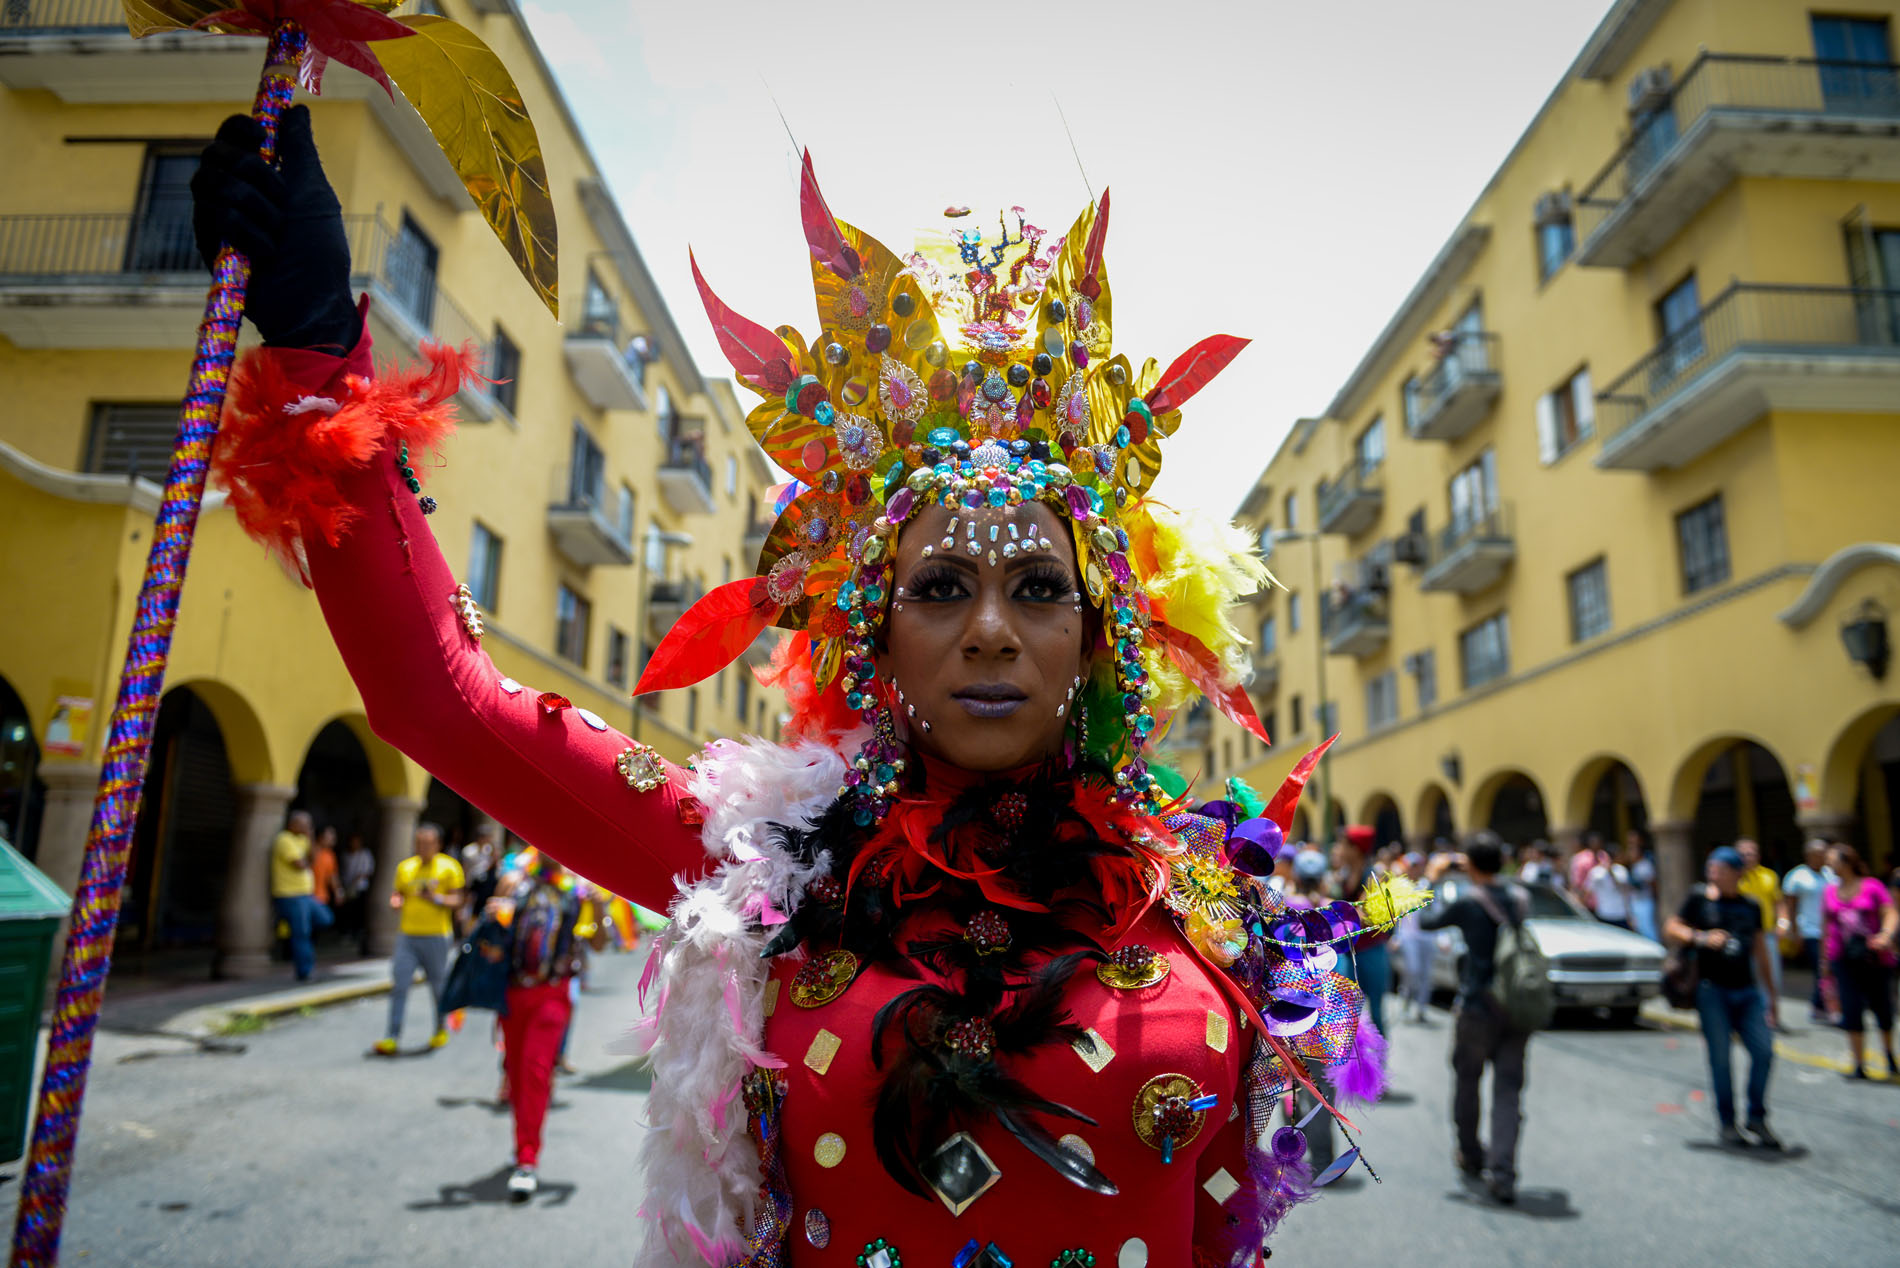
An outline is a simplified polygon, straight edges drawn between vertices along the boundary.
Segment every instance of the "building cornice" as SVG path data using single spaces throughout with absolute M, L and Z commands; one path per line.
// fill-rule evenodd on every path
M 1617 0 L 1586 43 L 1576 62 L 1574 72 L 1580 78 L 1606 82 L 1614 77 L 1670 7 L 1672 0 Z
M 1364 402 L 1392 362 L 1421 334 L 1428 318 L 1442 304 L 1482 252 L 1490 237 L 1490 226 L 1467 221 L 1461 224 L 1430 264 L 1328 407 L 1327 417 L 1348 421 Z

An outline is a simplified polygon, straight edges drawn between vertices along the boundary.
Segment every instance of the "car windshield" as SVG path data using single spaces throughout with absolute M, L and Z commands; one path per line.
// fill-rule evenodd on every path
M 1567 896 L 1551 886 L 1542 884 L 1519 884 L 1515 886 L 1529 895 L 1530 916 L 1534 918 L 1566 920 L 1589 920 L 1593 919 Z M 1443 880 L 1438 887 L 1439 901 L 1448 902 L 1456 900 L 1469 881 L 1461 875 L 1454 875 Z

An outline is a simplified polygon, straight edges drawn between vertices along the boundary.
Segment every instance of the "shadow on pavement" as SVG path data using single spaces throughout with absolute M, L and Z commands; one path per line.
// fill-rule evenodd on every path
M 480 1205 L 509 1205 L 510 1201 L 507 1185 L 513 1168 L 505 1166 L 472 1182 L 442 1185 L 435 1198 L 409 1203 L 406 1208 L 411 1211 L 458 1210 Z M 576 1192 L 577 1186 L 570 1182 L 544 1180 L 540 1182 L 539 1191 L 528 1205 L 545 1206 L 564 1206 Z
M 1779 1150 L 1767 1149 L 1750 1146 L 1738 1147 L 1725 1144 L 1718 1140 L 1701 1139 L 1684 1141 L 1685 1148 L 1694 1151 L 1730 1155 L 1760 1164 L 1778 1165 L 1799 1161 L 1808 1157 L 1811 1151 L 1804 1145 L 1789 1145 Z
M 644 1060 L 634 1060 L 601 1072 L 590 1074 L 578 1080 L 570 1081 L 569 1086 L 591 1090 L 623 1092 L 650 1092 L 652 1081 L 651 1072 Z
M 1499 1203 L 1480 1187 L 1472 1186 L 1449 1191 L 1445 1200 L 1477 1208 L 1489 1209 L 1505 1214 L 1515 1214 L 1542 1220 L 1572 1220 L 1580 1218 L 1581 1212 L 1571 1204 L 1567 1190 L 1547 1188 L 1521 1187 L 1517 1190 L 1515 1203 L 1511 1205 Z
M 508 1102 L 493 1098 L 463 1097 L 440 1095 L 436 1099 L 439 1107 L 447 1109 L 457 1109 L 472 1106 L 487 1109 L 492 1115 L 499 1116 L 508 1114 L 511 1110 Z

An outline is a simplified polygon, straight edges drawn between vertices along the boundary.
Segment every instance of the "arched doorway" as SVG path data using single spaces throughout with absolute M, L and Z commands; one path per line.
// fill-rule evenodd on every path
M 1545 803 L 1540 790 L 1529 776 L 1519 771 L 1505 771 L 1488 780 L 1489 805 L 1481 818 L 1487 827 L 1509 845 L 1519 846 L 1548 838 L 1548 821 Z
M 1390 795 L 1377 792 L 1364 804 L 1359 821 L 1372 827 L 1374 832 L 1375 850 L 1393 844 L 1404 844 L 1401 814 L 1396 803 Z
M 1311 819 L 1306 809 L 1302 807 L 1295 811 L 1292 826 L 1291 840 L 1296 843 L 1307 843 L 1312 841 L 1311 828 Z
M 30 860 L 36 859 L 40 821 L 45 799 L 44 786 L 38 776 L 40 749 L 34 735 L 31 719 L 23 701 L 4 677 L 0 677 L 0 836 Z
M 150 958 L 162 952 L 210 951 L 216 941 L 238 808 L 223 731 L 209 704 L 188 685 L 169 690 L 160 702 L 134 836 L 128 879 L 115 940 L 115 961 L 151 970 Z
M 1632 769 L 1619 759 L 1608 759 L 1592 777 L 1586 772 L 1584 783 L 1588 806 L 1583 815 L 1586 829 L 1597 833 L 1614 847 L 1620 846 L 1631 830 L 1647 833 L 1648 817 L 1641 787 Z
M 1900 714 L 1895 714 L 1875 735 L 1859 768 L 1855 810 L 1857 844 L 1877 874 L 1884 874 L 1896 864 L 1896 836 L 1900 834 L 1900 764 Z
M 297 793 L 291 808 L 309 811 L 319 832 L 328 827 L 335 829 L 341 845 L 353 834 L 360 833 L 373 852 L 377 848 L 379 818 L 376 791 L 369 757 L 353 729 L 341 719 L 327 723 L 309 745 L 297 781 Z
M 1454 840 L 1456 833 L 1453 811 L 1450 798 L 1442 787 L 1435 783 L 1427 785 L 1419 799 L 1418 811 L 1414 821 L 1419 845 L 1427 849 L 1438 839 Z
M 473 839 L 476 827 L 487 820 L 487 816 L 438 779 L 431 778 L 421 820 L 434 823 L 442 830 L 444 848 L 451 851 L 459 858 L 461 847 Z
M 1697 868 L 1710 850 L 1749 837 L 1759 842 L 1764 863 L 1780 873 L 1800 862 L 1801 833 L 1795 821 L 1795 806 L 1783 767 L 1773 753 L 1757 742 L 1739 739 L 1720 746 L 1709 760 L 1701 779 L 1693 817 L 1692 842 Z

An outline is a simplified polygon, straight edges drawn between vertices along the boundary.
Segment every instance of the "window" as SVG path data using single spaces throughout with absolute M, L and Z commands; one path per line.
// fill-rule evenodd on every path
M 1277 534 L 1275 529 L 1270 524 L 1261 528 L 1258 535 L 1258 552 L 1262 558 L 1270 558 L 1275 547 Z
M 1632 185 L 1648 173 L 1675 145 L 1679 134 L 1678 123 L 1674 110 L 1674 96 L 1672 91 L 1633 115 L 1631 123 L 1632 134 L 1627 164 L 1627 180 Z
M 591 436 L 577 420 L 574 424 L 571 446 L 569 505 L 599 508 L 602 502 L 604 475 L 604 455 Z
M 618 309 L 615 300 L 591 268 L 588 273 L 585 297 L 579 333 L 585 336 L 605 339 L 618 343 Z
M 1222 756 L 1221 760 L 1223 772 L 1231 773 L 1235 768 L 1234 753 L 1231 738 L 1223 738 L 1221 750 Z
M 1277 638 L 1276 617 L 1270 615 L 1262 619 L 1259 632 L 1259 645 L 1258 650 L 1261 655 L 1272 655 L 1277 649 Z
M 1303 701 L 1301 695 L 1295 694 L 1290 698 L 1289 705 L 1290 722 L 1292 734 L 1297 735 L 1304 733 Z
M 644 565 L 654 581 L 664 580 L 667 572 L 667 545 L 663 532 L 658 523 L 650 521 L 645 540 L 645 556 Z
M 1661 345 L 1651 389 L 1662 389 L 1703 356 L 1704 346 L 1700 319 L 1701 309 L 1696 279 L 1693 274 L 1666 293 L 1654 306 Z
M 189 183 L 198 166 L 199 146 L 150 145 L 146 153 L 135 215 L 127 241 L 123 268 L 130 272 L 197 271 L 203 267 L 194 236 Z
M 1507 613 L 1500 612 L 1459 634 L 1462 679 L 1463 687 L 1470 689 L 1503 677 L 1509 673 L 1509 647 Z
M 725 468 L 725 491 L 728 498 L 735 498 L 737 493 L 739 468 L 737 456 L 727 454 Z
M 742 666 L 736 678 L 734 712 L 742 728 L 746 725 L 751 713 L 751 689 L 752 675 L 748 669 Z
M 1382 417 L 1376 417 L 1359 436 L 1356 445 L 1356 453 L 1361 476 L 1369 476 L 1382 466 L 1386 455 L 1386 441 Z
M 1594 394 L 1589 370 L 1585 366 L 1564 383 L 1539 398 L 1537 404 L 1537 421 L 1540 458 L 1548 466 L 1594 433 Z
M 1538 197 L 1535 212 L 1535 241 L 1540 281 L 1547 281 L 1574 252 L 1575 238 L 1572 201 L 1568 191 L 1552 191 Z
M 472 524 L 468 585 L 477 604 L 491 613 L 497 611 L 502 542 L 499 536 L 478 520 Z
M 725 698 L 725 685 L 730 667 L 726 670 L 722 670 L 714 676 L 715 690 L 715 703 L 720 706 L 724 706 Z
M 578 666 L 585 667 L 591 610 L 591 603 L 563 583 L 557 587 L 557 621 L 555 637 L 555 652 Z
M 1437 693 L 1436 680 L 1435 652 L 1432 648 L 1413 654 L 1408 660 L 1408 668 L 1414 679 L 1418 706 L 1421 713 L 1435 705 Z
M 1366 715 L 1368 730 L 1389 725 L 1398 719 L 1398 697 L 1395 671 L 1388 670 L 1366 681 Z
M 687 690 L 686 715 L 685 727 L 689 734 L 696 736 L 698 731 L 699 695 L 697 687 Z
M 1608 631 L 1611 623 L 1607 582 L 1607 564 L 1602 557 L 1568 574 L 1566 581 L 1568 595 L 1572 642 L 1584 642 Z
M 175 402 L 138 404 L 94 403 L 82 462 L 84 471 L 95 474 L 136 475 L 162 484 L 169 469 L 171 450 L 179 426 L 181 405 Z
M 1451 517 L 1454 535 L 1463 533 L 1479 526 L 1499 508 L 1495 452 L 1488 446 L 1479 457 L 1453 477 L 1449 486 Z
M 610 625 L 607 632 L 607 652 L 605 670 L 606 681 L 613 685 L 623 687 L 628 686 L 628 662 L 629 640 L 624 631 Z
M 1337 701 L 1322 701 L 1318 707 L 1316 717 L 1320 734 L 1325 737 L 1335 734 L 1338 728 L 1339 705 Z
M 1719 494 L 1678 514 L 1676 520 L 1684 595 L 1691 594 L 1726 581 L 1730 575 L 1730 563 L 1722 501 Z
M 389 249 L 385 265 L 385 284 L 392 298 L 416 325 L 425 330 L 431 329 L 439 253 L 437 247 L 411 216 L 405 213 L 398 236 Z
M 1289 633 L 1299 633 L 1301 626 L 1301 596 L 1298 591 L 1288 593 L 1286 603 Z
M 498 325 L 493 335 L 489 372 L 494 381 L 490 388 L 491 397 L 512 415 L 516 413 L 518 397 L 518 382 L 520 371 L 520 350 Z
M 1278 728 L 1277 713 L 1271 710 L 1261 715 L 1262 728 L 1271 737 L 1278 734 Z
M 1821 67 L 1821 88 L 1828 111 L 1890 115 L 1900 112 L 1900 83 L 1893 69 L 1888 21 L 1882 18 L 1826 17 L 1814 15 L 1810 20 L 1817 60 L 1830 64 Z
M 1405 380 L 1401 391 L 1403 423 L 1408 434 L 1416 431 L 1420 410 L 1419 402 L 1420 390 L 1420 382 L 1415 374 Z
M 617 525 L 620 538 L 624 542 L 630 544 L 633 539 L 636 507 L 635 492 L 629 484 L 623 482 L 619 487 Z
M 1285 495 L 1283 516 L 1285 529 L 1290 532 L 1298 530 L 1297 501 L 1297 493 L 1290 492 Z

